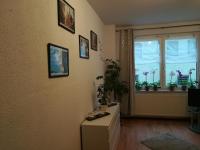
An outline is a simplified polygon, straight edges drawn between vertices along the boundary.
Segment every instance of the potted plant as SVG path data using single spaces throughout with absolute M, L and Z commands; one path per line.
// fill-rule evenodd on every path
M 192 68 L 189 70 L 189 84 L 188 82 L 189 88 L 194 89 L 195 89 L 198 87 L 197 83 L 198 85 L 198 81 L 192 81 L 192 76 L 191 78 L 192 74 L 192 71 L 196 69 Z
M 158 89 L 159 83 L 154 81 L 155 75 L 157 69 L 155 69 L 151 72 L 153 76 L 153 82 L 150 84 L 154 91 L 157 91 Z
M 172 82 L 168 84 L 168 87 L 170 91 L 174 91 L 174 90 L 177 86 L 178 85 L 174 82 L 175 83 Z
M 148 91 L 149 91 L 150 85 L 147 81 L 147 79 L 149 72 L 145 71 L 147 72 L 143 72 L 144 77 L 145 75 L 145 81 L 141 84 L 143 85 L 145 90 Z
M 151 86 L 151 84 L 150 84 L 146 81 L 144 81 L 142 85 L 144 86 L 145 91 L 149 91 L 149 90 Z
M 110 100 L 111 96 L 111 93 L 115 94 L 114 95 L 114 99 L 117 100 L 117 98 L 120 102 L 122 96 L 127 93 L 128 93 L 128 84 L 124 81 L 120 81 L 119 76 L 120 78 L 120 69 L 119 64 L 118 62 L 111 59 L 107 59 L 105 60 L 106 64 L 106 69 L 104 75 L 105 76 L 99 76 L 96 78 L 97 80 L 102 79 L 104 79 L 104 82 L 102 86 L 103 88 L 103 95 L 104 100 L 108 101 L 112 101 Z
M 157 82 L 155 82 L 151 84 L 151 88 L 152 87 L 154 91 L 157 91 L 159 87 L 159 83 Z
M 140 91 L 142 88 L 142 83 L 141 83 L 138 81 L 135 82 L 135 87 L 137 91 Z
M 168 87 L 170 91 L 174 91 L 175 87 L 177 87 L 177 84 L 174 82 L 172 82 L 173 80 L 174 75 L 175 77 L 175 73 L 176 72 L 172 71 L 170 73 L 170 83 L 168 83 Z

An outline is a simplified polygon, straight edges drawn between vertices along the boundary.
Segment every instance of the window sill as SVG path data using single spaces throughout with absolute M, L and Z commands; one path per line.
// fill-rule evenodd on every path
M 171 91 L 167 89 L 160 89 L 156 91 L 152 90 L 146 91 L 147 90 L 143 90 L 137 91 L 136 89 L 135 93 L 137 94 L 138 92 L 138 94 L 143 93 L 141 94 L 146 93 L 148 93 L 146 94 L 151 93 L 186 93 L 189 91 L 185 90 L 187 91 L 180 90 L 182 89 L 177 89 L 173 91 Z

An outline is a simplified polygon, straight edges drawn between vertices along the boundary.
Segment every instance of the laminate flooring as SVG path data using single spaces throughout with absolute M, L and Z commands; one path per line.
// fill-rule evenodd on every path
M 200 134 L 192 132 L 188 127 L 189 127 L 189 121 L 178 120 L 158 119 L 122 119 L 121 122 L 121 132 L 119 144 L 117 150 L 150 150 L 145 145 L 141 144 L 141 141 L 147 138 L 161 134 L 165 133 L 169 133 L 174 135 L 179 138 L 187 141 L 196 145 L 200 146 Z

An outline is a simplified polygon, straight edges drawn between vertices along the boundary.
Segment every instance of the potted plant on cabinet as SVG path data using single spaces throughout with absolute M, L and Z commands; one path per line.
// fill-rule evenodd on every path
M 120 101 L 122 96 L 127 93 L 128 93 L 128 84 L 124 81 L 120 81 L 119 76 L 120 78 L 120 69 L 119 64 L 118 62 L 111 59 L 107 59 L 105 60 L 106 64 L 106 69 L 104 75 L 105 76 L 97 76 L 96 80 L 103 79 L 104 79 L 104 83 L 102 84 L 103 92 L 103 101 L 108 103 L 110 100 L 112 92 L 114 95 L 114 99 Z

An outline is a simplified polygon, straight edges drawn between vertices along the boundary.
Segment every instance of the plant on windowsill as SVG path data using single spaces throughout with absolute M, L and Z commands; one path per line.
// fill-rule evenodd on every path
M 137 91 L 140 91 L 142 88 L 142 83 L 141 83 L 138 81 L 135 82 L 135 87 Z
M 106 69 L 104 75 L 105 76 L 97 76 L 96 78 L 97 80 L 104 79 L 104 83 L 103 83 L 101 88 L 104 90 L 101 90 L 102 94 L 102 97 L 100 103 L 103 104 L 110 102 L 111 102 L 111 96 L 112 92 L 114 95 L 114 99 L 120 101 L 121 101 L 123 95 L 127 93 L 128 93 L 128 86 L 126 82 L 124 81 L 120 81 L 119 76 L 120 78 L 120 70 L 119 63 L 116 61 L 111 60 L 113 59 L 106 59 L 105 61 L 106 65 Z
M 151 84 L 150 84 L 146 81 L 145 80 L 142 84 L 144 87 L 145 91 L 149 91 L 149 90 L 151 86 Z
M 192 68 L 189 70 L 189 83 L 188 84 L 190 89 L 196 89 L 198 86 L 198 81 L 192 81 L 192 76 L 191 78 L 192 74 L 192 71 L 196 69 Z
M 177 86 L 178 85 L 174 82 L 175 83 L 172 82 L 168 84 L 168 87 L 170 91 L 174 91 Z
M 160 85 L 158 82 L 153 82 L 155 83 L 151 83 L 151 86 L 154 91 L 157 91 L 159 87 L 160 88 L 159 84 Z
M 150 85 L 154 91 L 157 91 L 159 87 L 160 84 L 159 83 L 154 81 L 155 75 L 157 69 L 155 69 L 151 72 L 153 76 L 153 81 Z
M 145 75 L 145 81 L 141 84 L 143 85 L 145 90 L 148 91 L 149 91 L 151 85 L 148 83 L 147 79 L 149 72 L 143 72 L 144 77 Z
M 170 91 L 174 91 L 174 90 L 177 86 L 178 85 L 174 82 L 172 82 L 173 76 L 175 76 L 175 72 L 173 71 L 171 71 L 170 74 L 170 84 L 169 82 L 168 87 Z

